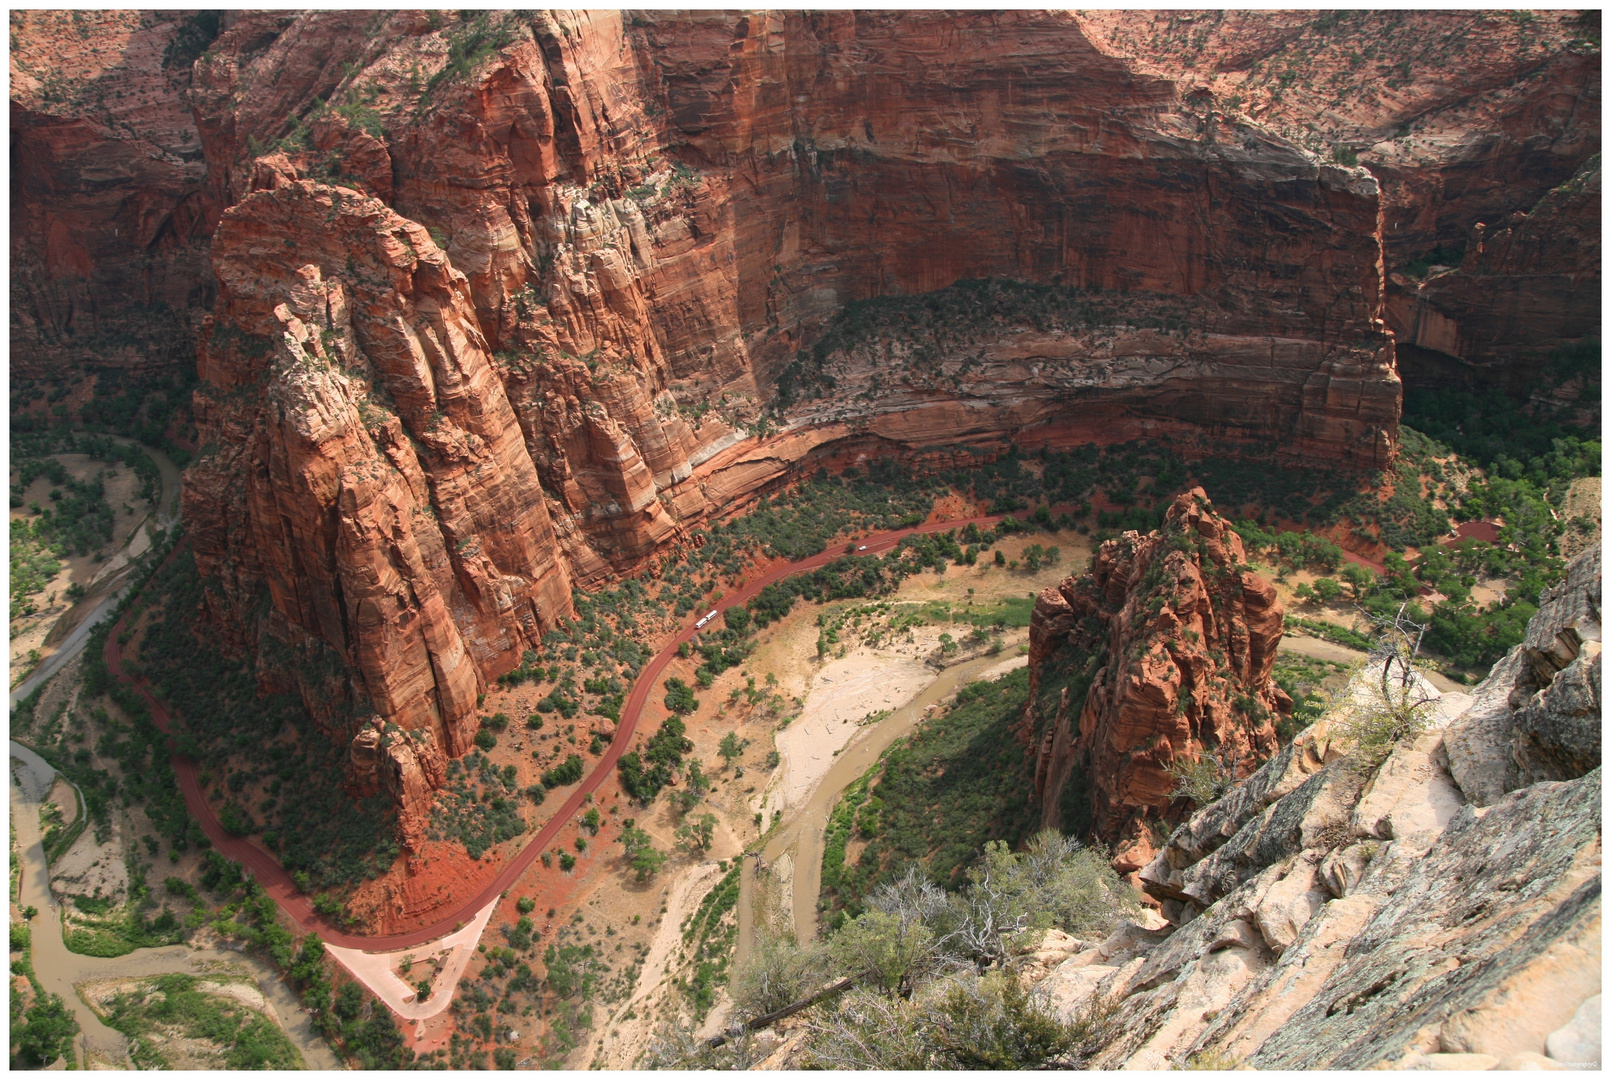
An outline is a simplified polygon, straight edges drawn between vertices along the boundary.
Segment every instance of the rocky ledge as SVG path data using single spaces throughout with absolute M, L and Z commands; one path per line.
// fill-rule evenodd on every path
M 1063 1018 L 1109 1008 L 1115 1037 L 1091 1063 L 1096 1068 L 1163 1068 L 1188 1063 L 1280 1068 L 1550 1069 L 1599 1066 L 1601 841 L 1599 554 L 1591 551 L 1572 561 L 1566 582 L 1547 593 L 1524 641 L 1470 695 L 1442 695 L 1431 729 L 1412 742 L 1400 742 L 1377 768 L 1360 765 L 1329 716 L 1302 733 L 1230 794 L 1183 821 L 1139 877 L 1164 910 L 1163 926 L 1127 925 L 1099 945 L 1048 939 L 1021 961 L 1037 1000 Z

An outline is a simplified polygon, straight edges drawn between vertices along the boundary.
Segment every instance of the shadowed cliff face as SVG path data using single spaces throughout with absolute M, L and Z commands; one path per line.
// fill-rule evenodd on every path
M 1385 314 L 1401 342 L 1435 351 L 1462 362 L 1477 378 L 1519 395 L 1536 389 L 1540 370 L 1552 354 L 1600 331 L 1601 285 L 1601 171 L 1597 155 L 1576 175 L 1547 194 L 1528 212 L 1517 211 L 1493 223 L 1476 224 L 1458 265 L 1419 282 L 1396 274 L 1391 281 Z
M 173 49 L 185 18 L 177 13 L 121 11 L 29 11 L 11 16 L 11 370 L 14 377 L 38 377 L 105 368 L 145 371 L 186 367 L 194 362 L 193 315 L 214 298 L 206 248 L 221 207 L 208 197 L 198 132 L 182 100 L 189 64 Z
M 1238 777 L 1245 776 L 1276 749 L 1275 718 L 1291 711 L 1291 701 L 1271 679 L 1284 616 L 1273 586 L 1247 568 L 1241 539 L 1211 508 L 1201 488 L 1176 497 L 1159 529 L 1145 536 L 1130 531 L 1101 545 L 1088 572 L 1041 592 L 1032 617 L 1029 658 L 1031 689 L 1023 727 L 1036 777 L 1036 795 L 1045 825 L 1087 831 L 1115 845 L 1115 866 L 1122 874 L 1136 871 L 1153 859 L 1157 840 L 1148 824 L 1164 822 L 1177 804 L 1170 768 L 1211 754 Z

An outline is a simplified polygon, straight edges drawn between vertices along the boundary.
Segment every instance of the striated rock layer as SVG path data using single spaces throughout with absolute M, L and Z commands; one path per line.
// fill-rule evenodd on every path
M 197 421 L 212 448 L 186 475 L 185 512 L 215 624 L 251 630 L 237 618 L 266 591 L 290 641 L 321 640 L 339 655 L 378 721 L 421 736 L 431 753 L 464 754 L 476 729 L 475 701 L 487 681 L 515 666 L 570 609 L 570 586 L 539 480 L 472 310 L 467 286 L 423 228 L 355 191 L 303 182 L 286 182 L 254 193 L 226 212 L 215 248 L 233 254 L 219 263 L 218 323 L 204 330 Z M 418 794 L 407 739 L 353 748 L 356 766 L 384 750 L 404 777 L 397 791 Z M 440 780 L 440 761 L 422 774 Z
M 1121 432 L 1249 442 L 1301 458 L 1376 469 L 1394 454 L 1399 386 L 1381 313 L 1380 196 L 1373 178 L 1186 100 L 1176 84 L 1101 53 L 1071 16 L 1037 13 L 622 16 L 618 13 L 332 13 L 240 12 L 192 67 L 190 96 L 214 202 L 227 206 L 211 248 L 220 297 L 201 341 L 196 417 L 206 454 L 187 479 L 185 504 L 214 629 L 237 648 L 258 651 L 267 682 L 293 682 L 337 738 L 368 712 L 450 755 L 464 752 L 478 693 L 569 611 L 570 590 L 643 565 L 659 547 L 824 459 L 853 452 L 920 456 L 969 443 L 1076 442 Z M 844 347 L 807 351 L 853 301 L 927 293 L 975 278 L 1013 279 L 1063 312 L 1048 321 L 1017 297 L 938 352 L 839 334 Z M 394 740 L 354 747 L 355 785 L 369 791 L 383 752 L 395 777 L 431 776 Z M 287 645 L 304 662 L 274 673 Z M 805 391 L 772 400 L 782 378 Z M 326 659 L 350 673 L 344 694 Z M 973 318 L 964 304 L 935 323 Z
M 1099 996 L 1113 1000 L 1112 1039 L 1091 1061 L 1092 1067 L 1158 1069 L 1181 1066 L 1200 1053 L 1262 1069 L 1529 1069 L 1598 1067 L 1601 976 L 1601 780 L 1599 726 L 1584 719 L 1599 698 L 1598 554 L 1580 556 L 1529 625 L 1528 636 L 1473 694 L 1442 695 L 1432 731 L 1397 746 L 1379 767 L 1361 767 L 1322 718 L 1232 792 L 1184 821 L 1139 877 L 1171 922 L 1159 931 L 1129 925 L 1099 945 L 1078 946 L 1034 986 L 1036 1001 L 1069 1019 Z
M 132 188 L 151 189 L 143 259 L 174 244 L 192 253 L 209 227 L 218 298 L 199 345 L 198 444 L 209 450 L 187 479 L 185 503 L 214 633 L 258 657 L 265 683 L 295 686 L 333 736 L 351 740 L 367 712 L 449 755 L 464 750 L 477 694 L 569 610 L 570 591 L 643 567 L 660 546 L 826 459 L 853 454 L 946 455 L 961 445 L 1062 444 L 1141 435 L 1243 446 L 1311 462 L 1379 470 L 1395 454 L 1400 387 L 1383 309 L 1383 186 L 1370 171 L 1202 93 L 1195 78 L 1123 55 L 1087 17 L 1055 12 L 751 13 L 237 11 L 207 25 L 147 19 L 122 30 L 175 144 L 148 186 L 126 180 L 137 139 L 97 133 L 105 172 L 58 153 L 25 186 L 27 257 L 44 259 L 43 312 L 90 252 L 115 248 Z M 937 335 L 860 333 L 882 301 L 921 296 Z M 1533 101 L 1514 43 L 1492 61 L 1462 58 L 1474 85 Z M 48 87 L 12 106 L 50 114 L 50 130 L 91 123 L 89 99 L 45 105 Z M 29 15 L 18 25 L 36 57 L 71 23 Z M 973 305 L 965 281 L 1014 282 L 1011 300 Z M 65 232 L 45 220 L 52 189 L 73 191 Z M 355 785 L 369 787 L 375 744 L 354 749 Z M 431 776 L 388 740 L 395 776 Z
M 1578 174 L 1546 195 L 1530 212 L 1517 211 L 1496 222 L 1475 224 L 1459 266 L 1419 282 L 1394 274 L 1389 288 L 1386 315 L 1400 342 L 1453 357 L 1475 376 L 1519 395 L 1534 389 L 1541 369 L 1552 353 L 1601 332 L 1601 170 L 1597 155 Z
M 144 372 L 189 369 L 196 353 L 192 319 L 214 299 L 206 249 L 222 207 L 209 197 L 197 127 L 182 99 L 194 54 L 184 48 L 194 20 L 177 11 L 14 11 L 11 16 L 11 347 L 8 358 L 13 377 L 35 378 L 109 369 Z
M 1244 777 L 1276 749 L 1274 718 L 1291 710 L 1291 702 L 1271 678 L 1284 617 L 1273 586 L 1247 568 L 1241 540 L 1213 510 L 1200 487 L 1175 498 L 1160 528 L 1144 537 L 1132 530 L 1100 546 L 1089 571 L 1040 593 L 1030 626 L 1030 696 L 1022 726 L 1031 751 L 1043 824 L 1093 833 L 1116 846 L 1115 868 L 1127 874 L 1147 865 L 1156 850 L 1152 825 L 1167 820 L 1178 803 L 1171 768 L 1209 754 L 1236 777 Z

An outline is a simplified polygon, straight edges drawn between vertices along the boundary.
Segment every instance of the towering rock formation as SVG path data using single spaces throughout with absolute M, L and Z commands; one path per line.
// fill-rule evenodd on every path
M 1041 592 L 1030 626 L 1030 696 L 1023 723 L 1031 751 L 1043 823 L 1073 831 L 1089 830 L 1116 846 L 1114 867 L 1127 874 L 1147 864 L 1156 852 L 1152 828 L 1168 819 L 1177 802 L 1170 768 L 1209 754 L 1240 779 L 1276 749 L 1274 719 L 1291 710 L 1291 701 L 1270 679 L 1284 618 L 1273 587 L 1248 569 L 1240 537 L 1214 512 L 1200 487 L 1175 498 L 1161 528 L 1144 537 L 1132 531 L 1101 545 L 1088 572 Z
M 187 474 L 184 513 L 218 626 L 251 627 L 239 618 L 265 589 L 292 645 L 323 641 L 353 670 L 357 691 L 378 717 L 457 757 L 470 747 L 477 694 L 570 611 L 570 582 L 535 469 L 474 317 L 468 285 L 420 225 L 402 219 L 377 199 L 264 171 L 264 186 L 227 211 L 215 247 L 234 256 L 219 260 L 218 322 L 203 335 L 198 423 L 212 448 Z

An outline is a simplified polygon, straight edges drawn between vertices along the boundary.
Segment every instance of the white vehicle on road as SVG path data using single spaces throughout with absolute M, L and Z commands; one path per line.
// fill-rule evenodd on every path
M 702 628 L 711 620 L 716 616 L 717 612 L 712 610 L 696 621 L 695 626 L 696 630 Z
M 867 545 L 861 545 L 856 549 L 858 552 L 867 550 Z

